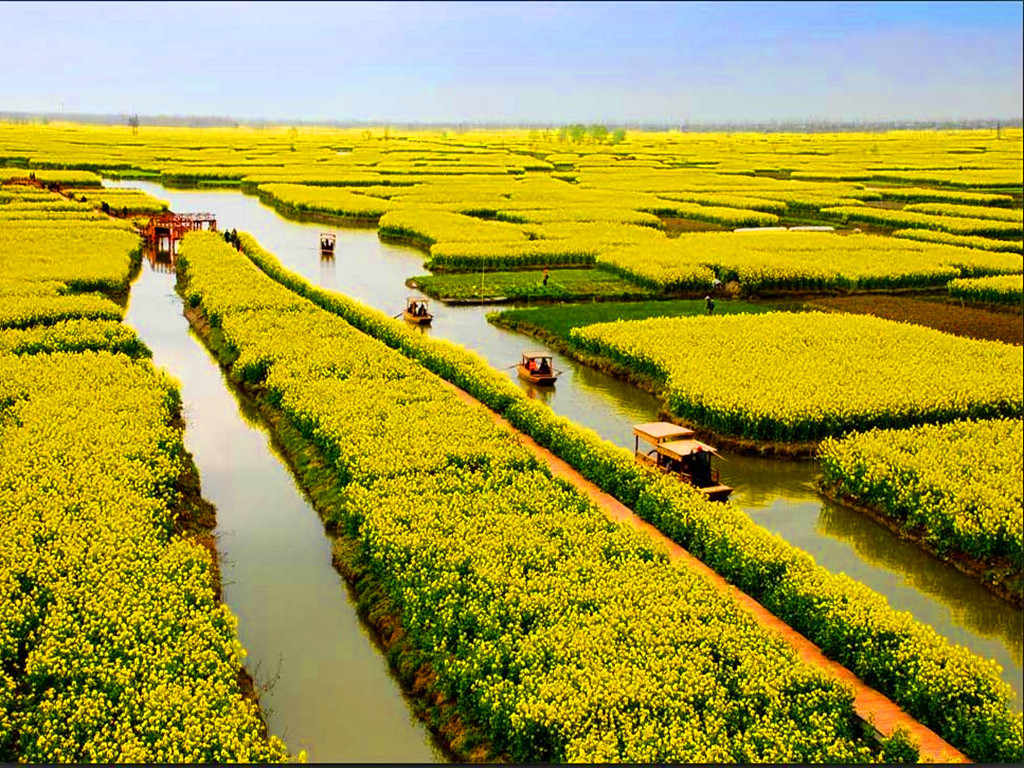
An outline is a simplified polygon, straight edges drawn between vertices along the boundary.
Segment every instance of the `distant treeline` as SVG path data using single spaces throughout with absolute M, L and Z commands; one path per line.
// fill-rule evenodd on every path
M 583 128 L 588 134 L 593 126 L 570 125 L 554 122 L 503 122 L 483 121 L 402 123 L 383 120 L 328 120 L 242 119 L 225 116 L 154 115 L 47 113 L 0 111 L 0 121 L 15 123 L 62 121 L 86 124 L 127 125 L 137 117 L 139 126 L 198 127 L 217 127 L 324 126 L 341 128 L 372 127 L 386 124 L 393 128 L 410 130 L 421 128 L 452 131 L 485 130 L 516 128 L 574 132 L 573 128 Z M 825 120 L 790 120 L 715 122 L 685 121 L 680 122 L 608 123 L 599 126 L 606 134 L 598 140 L 610 140 L 617 131 L 743 132 L 876 132 L 896 130 L 936 130 L 1022 128 L 1022 116 L 1011 118 L 918 120 L 894 119 L 889 121 Z

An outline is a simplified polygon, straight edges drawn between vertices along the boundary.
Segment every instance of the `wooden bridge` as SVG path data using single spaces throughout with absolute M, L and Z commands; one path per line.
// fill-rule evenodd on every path
M 167 213 L 151 217 L 144 229 L 143 233 L 148 245 L 159 251 L 174 252 L 176 243 L 188 232 L 205 229 L 216 232 L 216 217 L 210 213 Z

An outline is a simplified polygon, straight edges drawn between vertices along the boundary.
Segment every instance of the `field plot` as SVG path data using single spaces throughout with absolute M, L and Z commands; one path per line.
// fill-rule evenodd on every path
M 60 281 L 73 290 L 101 290 L 115 292 L 126 290 L 130 269 L 140 259 L 140 239 L 129 225 L 108 220 L 84 221 L 66 220 L 56 211 L 57 220 L 51 221 L 6 221 L 0 232 L 0 269 L 5 280 L 44 281 Z
M 1019 240 L 1000 240 L 983 237 L 954 235 L 942 232 L 920 229 L 898 229 L 892 232 L 893 237 L 945 244 L 970 248 L 977 248 L 985 250 L 1021 253 L 1024 248 L 1024 243 Z
M 988 304 L 1020 306 L 1024 298 L 1024 275 L 1008 275 L 983 278 L 953 280 L 949 285 L 948 290 L 951 297 L 973 302 Z
M 892 427 L 967 417 L 1020 416 L 1024 405 L 1024 366 L 1019 349 L 998 343 L 959 339 L 927 329 L 861 316 L 773 313 L 769 315 L 650 320 L 600 324 L 574 330 L 570 335 L 578 345 L 667 382 L 669 408 L 674 414 L 717 432 L 758 440 L 806 441 L 874 426 Z
M 736 280 L 747 294 L 776 290 L 843 290 L 942 286 L 955 277 L 1021 272 L 1020 256 L 864 235 L 839 236 L 831 233 L 803 232 L 693 233 L 660 243 L 658 247 L 629 247 L 604 254 L 598 262 L 653 287 L 671 290 L 708 285 L 712 269 L 722 281 Z
M 1024 447 L 1020 419 L 957 422 L 940 426 L 926 425 L 905 430 L 878 430 L 823 442 L 821 456 L 824 482 L 837 491 L 884 512 L 910 531 L 918 532 L 933 549 L 944 555 L 961 553 L 981 563 L 988 570 L 999 568 L 1009 571 L 1009 578 L 1020 580 L 1024 555 L 1024 523 L 1021 519 Z
M 551 269 L 546 285 L 539 271 L 518 272 L 462 273 L 418 276 L 410 279 L 409 284 L 414 285 L 428 295 L 450 303 L 507 300 L 527 300 L 558 301 L 588 299 L 618 300 L 652 295 L 652 291 L 601 269 Z

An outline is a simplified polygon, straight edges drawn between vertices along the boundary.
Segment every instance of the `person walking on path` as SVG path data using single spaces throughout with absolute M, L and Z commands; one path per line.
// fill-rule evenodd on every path
M 549 272 L 547 268 L 545 268 L 543 273 L 542 284 L 545 288 L 548 283 L 549 277 Z
M 713 298 L 709 294 L 704 297 L 706 305 L 706 310 L 708 315 L 712 315 L 714 311 L 714 306 L 715 306 Z

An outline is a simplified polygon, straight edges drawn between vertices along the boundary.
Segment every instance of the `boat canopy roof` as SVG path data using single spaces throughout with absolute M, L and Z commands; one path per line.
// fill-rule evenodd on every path
M 667 422 L 652 422 L 633 426 L 633 431 L 635 435 L 656 444 L 660 443 L 671 438 L 678 438 L 687 437 L 694 434 L 693 430 L 685 427 Z
M 656 446 L 658 452 L 671 458 L 680 459 L 696 453 L 705 452 L 713 454 L 720 457 L 715 448 L 695 439 L 684 439 L 660 443 Z
M 411 296 L 407 298 L 407 304 L 417 303 L 428 304 L 429 300 L 425 298 L 417 296 Z
M 523 359 L 540 359 L 544 358 L 548 359 L 552 359 L 553 355 L 549 353 L 543 352 L 523 352 Z

